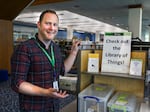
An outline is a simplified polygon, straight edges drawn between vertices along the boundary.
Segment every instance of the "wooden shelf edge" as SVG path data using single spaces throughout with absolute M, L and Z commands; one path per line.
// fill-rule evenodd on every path
M 85 71 L 80 73 L 84 74 L 93 75 L 99 76 L 99 75 L 103 76 L 116 77 L 130 78 L 133 79 L 145 80 L 145 77 L 143 76 L 137 76 L 123 73 L 117 73 L 103 72 L 94 72 L 96 73 L 92 72 L 87 72 Z

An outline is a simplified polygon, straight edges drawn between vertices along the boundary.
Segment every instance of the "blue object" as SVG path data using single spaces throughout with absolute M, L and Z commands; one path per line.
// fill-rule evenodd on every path
M 5 81 L 9 80 L 8 79 L 8 71 L 6 70 L 0 70 L 0 82 Z

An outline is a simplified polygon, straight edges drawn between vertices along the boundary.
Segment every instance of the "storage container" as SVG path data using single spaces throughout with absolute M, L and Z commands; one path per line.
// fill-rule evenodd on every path
M 108 103 L 109 112 L 136 112 L 136 109 L 137 105 L 136 107 L 137 101 L 137 100 L 136 96 L 130 93 L 124 92 L 117 92 L 110 100 Z
M 68 90 L 72 91 L 76 91 L 77 77 L 70 77 L 66 76 L 68 77 L 64 76 L 61 76 L 60 79 L 59 83 L 60 85 L 60 89 Z
M 107 103 L 110 97 L 113 93 L 114 91 L 114 87 L 110 86 L 111 85 L 101 84 L 92 84 L 79 93 L 78 98 L 78 112 L 107 112 Z

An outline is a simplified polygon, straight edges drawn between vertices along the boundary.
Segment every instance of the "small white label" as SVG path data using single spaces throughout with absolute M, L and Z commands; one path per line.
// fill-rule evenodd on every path
M 94 109 L 90 108 L 88 108 L 87 112 L 94 112 Z
M 140 59 L 131 59 L 130 66 L 130 75 L 142 76 L 142 60 Z
M 53 83 L 53 87 L 55 90 L 56 88 L 58 92 L 59 89 L 58 84 L 58 81 L 54 81 Z

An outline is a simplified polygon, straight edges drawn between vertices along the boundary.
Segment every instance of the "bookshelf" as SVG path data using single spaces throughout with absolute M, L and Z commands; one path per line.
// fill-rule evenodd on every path
M 79 91 L 81 91 L 85 88 L 92 83 L 98 83 L 109 84 L 115 87 L 116 91 L 124 91 L 132 93 L 138 97 L 143 98 L 144 98 L 144 94 L 145 80 L 146 69 L 147 55 L 147 51 L 142 51 L 138 50 L 134 51 L 131 52 L 131 58 L 142 59 L 143 63 L 142 68 L 142 76 L 134 76 L 129 74 L 113 73 L 109 73 L 99 72 L 97 73 L 87 72 L 88 58 L 88 54 L 93 52 L 98 53 L 99 53 L 99 58 L 100 68 L 101 70 L 102 54 L 103 50 L 80 50 L 79 55 L 80 60 L 79 81 Z

